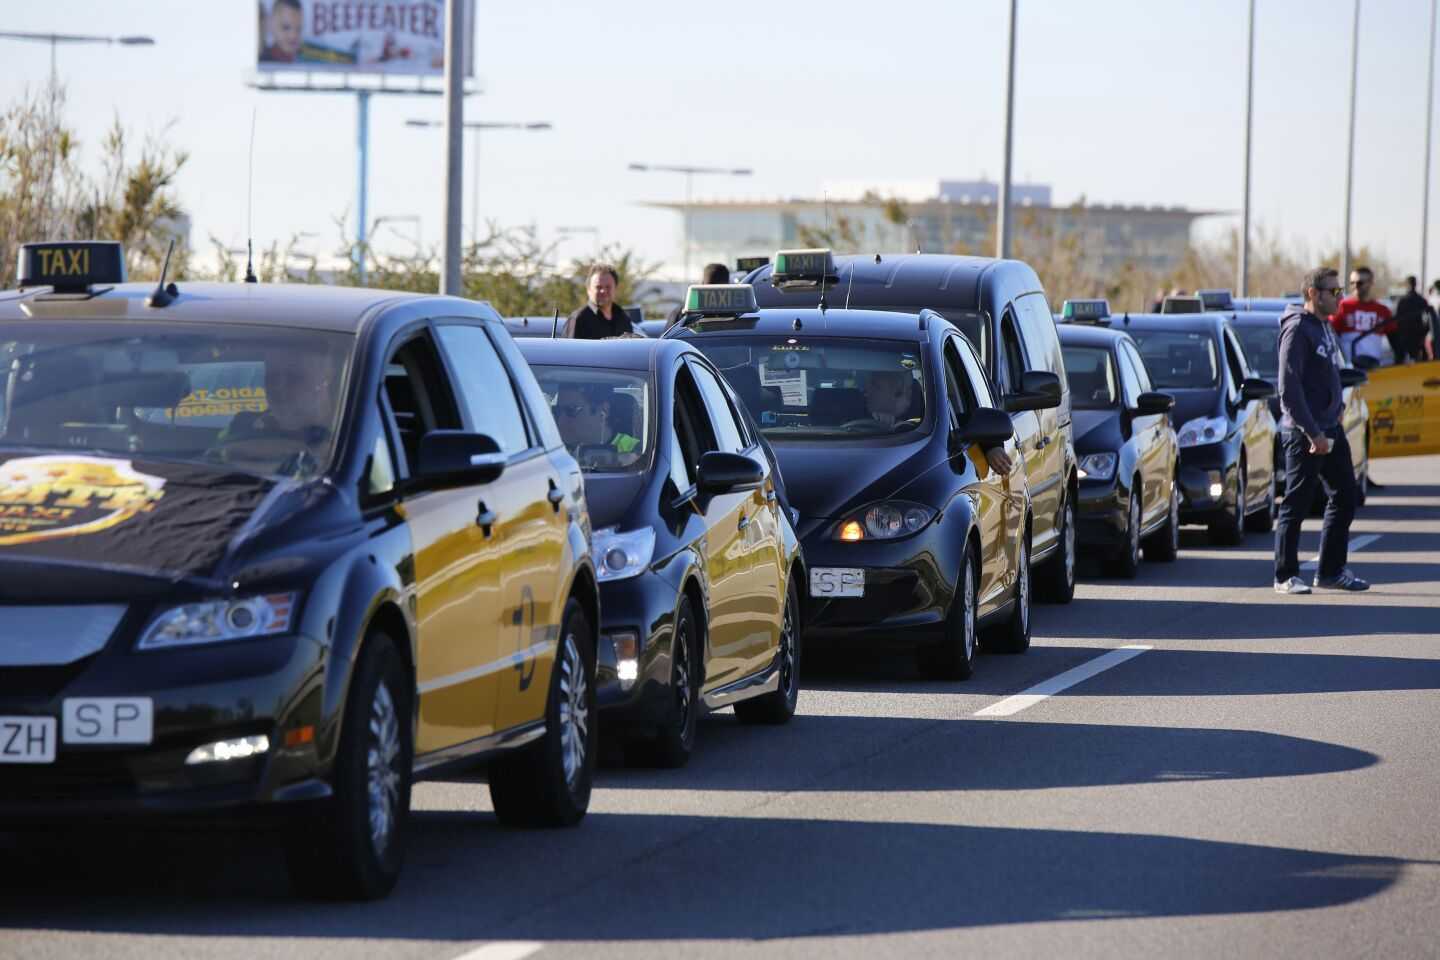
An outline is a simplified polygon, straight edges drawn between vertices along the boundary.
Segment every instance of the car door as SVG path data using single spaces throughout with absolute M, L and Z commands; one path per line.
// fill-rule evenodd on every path
M 1227 325 L 1222 329 L 1224 353 L 1234 385 L 1232 393 L 1239 412 L 1236 417 L 1241 430 L 1246 451 L 1247 475 L 1246 503 L 1251 504 L 1264 500 L 1271 484 L 1274 460 L 1274 427 L 1268 404 L 1265 400 L 1245 400 L 1239 396 L 1240 384 L 1251 375 L 1243 350 L 1233 332 Z
M 979 529 L 981 561 L 976 583 L 977 615 L 988 614 L 1007 600 L 1016 578 L 1019 539 L 1024 518 L 1023 467 L 1015 456 L 1016 466 L 1009 475 L 993 470 L 978 445 L 970 444 L 967 453 L 979 479 L 971 489 L 976 498 L 976 518 Z M 961 429 L 966 415 L 972 409 L 995 405 L 983 372 L 969 344 L 954 335 L 946 337 L 943 354 L 949 425 L 951 431 Z
M 1061 475 L 1047 472 L 1050 460 L 1046 448 L 1046 437 L 1041 433 L 1039 417 L 1035 411 L 1017 411 L 1010 414 L 1016 433 L 1017 448 L 1025 466 L 1032 511 L 1032 556 L 1050 549 L 1058 536 L 1057 521 L 1063 489 Z M 1013 308 L 1007 306 L 1002 314 L 997 355 L 1000 394 L 1017 393 L 1022 389 L 1023 373 L 1027 368 L 1026 358 Z
M 438 321 L 437 336 L 458 390 L 466 429 L 493 437 L 508 460 L 504 474 L 485 490 L 479 514 L 490 513 L 493 543 L 501 558 L 497 571 L 500 604 L 497 618 L 485 626 L 499 637 L 499 658 L 493 663 L 497 679 L 496 731 L 501 731 L 538 720 L 543 716 L 557 645 L 565 546 L 567 517 L 561 514 L 560 479 L 526 413 L 510 371 L 482 321 Z
M 1367 370 L 1369 380 L 1361 389 L 1369 408 L 1371 456 L 1378 458 L 1440 453 L 1440 360 Z
M 1053 373 L 1066 383 L 1066 376 L 1053 317 L 1043 293 L 1028 293 L 1016 299 L 1016 314 L 1025 349 L 1025 369 Z M 1066 462 L 1066 438 L 1071 431 L 1071 414 L 1068 388 L 1062 387 L 1062 405 L 1035 411 L 1042 446 L 1044 475 L 1047 479 L 1054 478 L 1055 486 L 1052 493 L 1048 491 L 1045 500 L 1049 516 L 1057 518 L 1065 492 Z
M 740 559 L 739 592 L 735 608 L 739 629 L 738 668 L 742 677 L 762 670 L 772 662 L 779 643 L 785 572 L 779 544 L 779 526 L 771 477 L 758 488 L 740 493 L 740 515 L 737 519 L 737 555 Z M 690 357 L 689 366 L 707 410 L 719 450 L 747 455 L 769 471 L 768 460 L 748 431 L 719 375 L 704 362 Z
M 495 483 L 410 493 L 396 505 L 411 533 L 415 567 L 413 601 L 417 628 L 416 675 L 419 698 L 419 722 L 414 743 L 418 756 L 494 733 L 497 680 L 493 665 L 501 656 L 499 573 L 503 554 L 493 528 L 486 530 L 476 523 L 487 497 L 492 497 Z M 428 328 L 407 337 L 391 351 L 387 364 L 381 402 L 393 434 L 398 440 L 402 476 L 413 476 L 421 436 L 432 430 L 460 430 L 464 426 L 454 387 Z
M 693 508 L 703 516 L 705 532 L 700 544 L 706 567 L 706 628 L 705 679 L 702 695 L 743 677 L 748 627 L 745 604 L 749 560 L 745 540 L 749 492 L 707 493 L 698 488 L 698 464 L 704 453 L 722 448 L 691 366 L 681 363 L 674 377 L 674 427 L 690 486 L 694 491 Z
M 1169 488 L 1171 456 L 1166 428 L 1168 418 L 1165 414 L 1140 415 L 1132 414 L 1131 428 L 1141 480 L 1142 526 L 1147 526 L 1167 513 L 1169 504 Z M 1120 340 L 1118 350 L 1122 381 L 1128 394 L 1133 388 L 1134 396 L 1126 398 L 1127 410 L 1134 410 L 1139 394 L 1151 391 L 1151 384 L 1138 352 L 1128 341 Z

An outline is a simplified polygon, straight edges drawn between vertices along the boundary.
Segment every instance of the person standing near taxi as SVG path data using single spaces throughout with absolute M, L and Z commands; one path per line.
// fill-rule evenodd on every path
M 597 264 L 592 266 L 587 277 L 587 304 L 578 309 L 569 316 L 564 332 L 564 337 L 578 339 L 601 339 L 633 333 L 633 326 L 625 310 L 615 304 L 614 299 L 618 284 L 618 271 L 610 264 Z
M 1302 284 L 1304 306 L 1290 305 L 1282 316 L 1279 343 L 1279 390 L 1286 485 L 1276 527 L 1274 590 L 1282 594 L 1309 594 L 1312 587 L 1299 577 L 1298 544 L 1303 519 L 1308 515 L 1318 488 L 1323 487 L 1328 499 L 1322 526 L 1319 563 L 1313 586 L 1319 589 L 1353 591 L 1368 590 L 1369 584 L 1352 573 L 1346 565 L 1349 529 L 1355 510 L 1356 491 L 1350 449 L 1340 422 L 1344 403 L 1339 373 L 1341 361 L 1323 318 L 1337 313 L 1341 290 L 1336 269 L 1321 266 L 1307 273 Z
M 1397 301 L 1394 313 L 1396 331 L 1389 336 L 1397 363 L 1405 363 L 1421 361 L 1427 358 L 1426 343 L 1427 336 L 1433 327 L 1434 312 L 1427 300 L 1418 293 L 1416 276 L 1406 276 L 1406 293 Z
M 1344 298 L 1329 320 L 1338 335 L 1345 355 L 1357 366 L 1360 357 L 1369 357 L 1378 365 L 1383 358 L 1382 338 L 1394 332 L 1395 324 L 1390 308 L 1372 298 L 1374 279 L 1373 271 L 1368 266 L 1360 266 L 1351 271 L 1349 282 L 1351 296 Z

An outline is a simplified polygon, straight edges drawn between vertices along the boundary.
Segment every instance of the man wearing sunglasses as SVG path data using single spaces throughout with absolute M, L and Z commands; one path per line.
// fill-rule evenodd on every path
M 1350 449 L 1340 422 L 1344 404 L 1335 339 L 1320 318 L 1335 315 L 1342 290 L 1335 269 L 1322 266 L 1306 274 L 1302 284 L 1304 306 L 1290 305 L 1282 316 L 1279 343 L 1279 393 L 1286 487 L 1276 526 L 1274 591 L 1283 594 L 1309 594 L 1313 588 L 1299 577 L 1298 544 L 1303 519 L 1309 514 L 1314 496 L 1322 486 L 1328 497 L 1322 528 L 1319 563 L 1312 587 L 1325 590 L 1360 591 L 1368 589 L 1368 583 L 1353 574 L 1346 565 L 1350 524 L 1354 515 L 1356 492 Z
M 1396 331 L 1396 325 L 1389 307 L 1371 298 L 1375 276 L 1369 267 L 1361 266 L 1351 271 L 1349 284 L 1352 295 L 1341 300 L 1336 311 L 1328 318 L 1341 340 L 1342 348 L 1353 364 L 1360 366 L 1359 357 L 1370 357 L 1377 365 L 1384 359 L 1382 338 Z
M 554 411 L 557 426 L 566 445 L 575 448 L 584 445 L 609 445 L 617 454 L 632 461 L 641 442 L 637 437 L 615 430 L 611 423 L 612 405 L 610 399 L 613 392 L 603 386 L 567 385 L 560 388 Z

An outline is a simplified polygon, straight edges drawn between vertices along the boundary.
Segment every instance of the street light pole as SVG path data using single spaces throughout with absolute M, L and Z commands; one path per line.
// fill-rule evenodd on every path
M 1251 200 L 1251 171 L 1254 58 L 1254 32 L 1255 0 L 1248 0 L 1247 50 L 1247 70 L 1245 120 L 1242 222 L 1239 240 L 1239 256 L 1237 286 L 1239 296 L 1248 297 L 1248 271 Z
M 1354 149 L 1356 117 L 1356 95 L 1358 72 L 1358 48 L 1361 0 L 1354 0 L 1354 13 L 1352 33 L 1352 52 L 1349 103 L 1349 122 L 1346 172 L 1344 228 L 1341 277 L 1347 284 L 1350 271 Z
M 50 48 L 51 87 L 58 87 L 57 46 L 62 43 L 71 44 L 99 44 L 131 46 L 152 46 L 156 43 L 152 37 L 132 35 L 116 37 L 110 36 L 5 31 L 0 33 L 0 39 L 8 39 L 48 43 Z
M 440 294 L 458 296 L 462 294 L 461 262 L 462 176 L 463 167 L 462 138 L 463 121 L 464 13 L 461 0 L 446 0 L 447 48 L 445 58 L 446 151 L 445 174 L 444 262 L 441 277 Z
M 669 172 L 685 174 L 685 198 L 683 210 L 684 249 L 682 258 L 686 277 L 689 276 L 691 221 L 692 187 L 693 176 L 697 174 L 710 174 L 736 176 L 750 176 L 754 172 L 749 168 L 723 168 L 682 165 L 660 165 L 637 163 L 631 162 L 628 167 L 629 170 L 639 172 Z
M 1431 168 L 1431 150 L 1432 140 L 1436 13 L 1438 0 L 1432 0 L 1431 7 L 1430 29 L 1427 35 L 1428 48 L 1428 62 L 1426 96 L 1426 133 L 1423 172 L 1422 210 L 1421 225 L 1421 242 L 1418 277 L 1423 290 L 1428 288 L 1426 281 L 1426 274 L 1428 247 L 1428 221 Z
M 1005 90 L 1005 125 L 1003 171 L 999 197 L 997 233 L 997 256 L 1002 259 L 1010 257 L 1011 243 L 1010 204 L 1012 169 L 1016 33 L 1017 8 L 1018 0 L 1010 0 L 1008 27 L 1008 49 Z

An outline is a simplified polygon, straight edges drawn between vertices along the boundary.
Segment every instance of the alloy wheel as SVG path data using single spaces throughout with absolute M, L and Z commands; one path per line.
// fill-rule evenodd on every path
M 1020 605 L 1020 615 L 1024 632 L 1028 633 L 1029 627 L 1030 603 L 1030 575 L 1028 549 L 1029 551 L 1028 539 L 1022 539 L 1020 544 L 1017 567 L 1017 601 Z
M 573 789 L 585 766 L 589 723 L 588 687 L 583 660 L 578 643 L 572 632 L 565 637 L 561 662 L 559 715 L 564 775 L 568 786 Z
M 793 691 L 795 682 L 795 639 L 794 612 L 787 592 L 779 641 L 780 672 L 779 681 L 781 690 L 788 700 Z
M 964 635 L 963 639 L 965 655 L 967 660 L 972 660 L 975 655 L 976 634 L 975 625 L 974 583 L 973 564 L 967 560 L 964 566 L 964 576 L 962 588 L 962 613 Z
M 673 676 L 674 695 L 676 699 L 677 728 L 682 732 L 688 729 L 692 705 L 691 672 L 690 668 L 691 650 L 691 641 L 690 632 L 687 628 L 676 640 Z
M 1140 563 L 1140 537 L 1141 517 L 1140 502 L 1138 498 L 1139 490 L 1137 489 L 1132 495 L 1130 500 L 1128 542 L 1127 547 L 1131 564 L 1138 567 Z
M 394 833 L 400 802 L 402 775 L 399 766 L 401 752 L 399 720 L 394 700 L 387 685 L 382 681 L 377 687 L 370 709 L 367 759 L 368 811 L 372 846 L 377 856 L 384 856 Z

